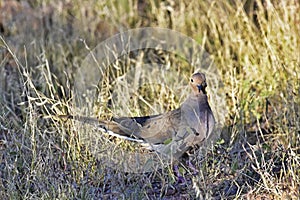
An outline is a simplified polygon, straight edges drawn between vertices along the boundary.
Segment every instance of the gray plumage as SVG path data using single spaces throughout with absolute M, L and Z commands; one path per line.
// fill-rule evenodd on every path
M 133 141 L 140 142 L 149 149 L 154 150 L 165 157 L 172 159 L 177 159 L 183 155 L 188 149 L 196 145 L 201 145 L 212 134 L 215 123 L 215 119 L 208 102 L 206 91 L 206 79 L 204 73 L 194 73 L 190 80 L 190 85 L 192 89 L 192 93 L 188 97 L 183 103 L 180 108 L 158 115 L 139 117 L 127 117 L 113 118 L 109 121 L 99 120 L 95 118 L 76 116 L 64 116 L 76 120 L 95 125 L 112 135 Z

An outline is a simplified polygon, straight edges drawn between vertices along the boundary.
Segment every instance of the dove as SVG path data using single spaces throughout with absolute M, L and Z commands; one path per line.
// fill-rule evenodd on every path
M 169 159 L 179 159 L 186 151 L 195 146 L 199 146 L 212 135 L 215 124 L 215 119 L 208 101 L 206 90 L 207 85 L 206 78 L 204 73 L 197 72 L 191 76 L 189 84 L 192 90 L 190 94 L 180 107 L 162 114 L 137 117 L 114 117 L 109 120 L 101 120 L 89 117 L 68 115 L 62 116 L 90 124 L 95 125 L 111 135 L 125 139 L 141 143 L 147 149 L 156 151 L 160 155 Z

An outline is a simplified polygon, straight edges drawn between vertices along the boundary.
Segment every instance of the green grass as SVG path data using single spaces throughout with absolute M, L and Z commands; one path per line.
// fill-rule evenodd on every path
M 300 5 L 298 1 L 257 1 L 254 10 L 250 0 L 243 3 L 208 1 L 150 1 L 144 4 L 134 0 L 108 1 L 72 1 L 68 3 L 59 3 L 55 1 L 31 1 L 25 6 L 15 2 L 0 0 L 1 12 L 7 13 L 0 20 L 0 152 L 0 199 L 88 199 L 93 198 L 122 199 L 148 199 L 157 198 L 168 199 L 201 197 L 205 198 L 236 199 L 298 199 L 300 195 L 300 118 L 299 114 L 300 108 Z M 56 114 L 77 113 L 73 103 L 72 90 L 76 81 L 75 73 L 82 63 L 89 50 L 105 39 L 121 31 L 146 26 L 169 28 L 187 35 L 203 45 L 214 61 L 217 67 L 224 86 L 222 90 L 228 111 L 220 139 L 215 146 L 207 151 L 204 157 L 195 155 L 190 157 L 199 172 L 194 176 L 192 169 L 180 166 L 187 181 L 181 185 L 177 183 L 171 166 L 143 174 L 123 172 L 119 167 L 112 166 L 112 161 L 124 152 L 140 151 L 136 147 L 118 139 L 105 137 L 88 126 L 81 128 L 75 122 L 56 119 Z M 155 105 L 156 112 L 176 108 L 180 103 L 183 93 L 176 92 L 174 88 L 182 86 L 187 80 L 183 80 L 164 90 L 158 86 L 139 88 L 139 93 L 133 97 L 129 104 L 114 110 L 107 106 L 111 96 L 106 84 L 113 85 L 110 79 L 106 79 L 101 88 L 102 100 L 91 99 L 95 115 L 107 118 L 113 115 L 137 115 L 155 112 L 147 104 Z M 188 77 L 192 70 L 185 62 L 163 51 L 160 56 L 181 71 L 184 77 Z M 140 53 L 137 57 L 120 59 L 118 66 L 121 70 L 111 70 L 111 74 L 118 77 L 133 63 L 139 59 Z M 93 134 L 100 139 L 101 145 L 94 149 L 92 144 L 87 144 L 82 133 Z M 111 152 L 112 157 L 100 157 L 101 151 Z

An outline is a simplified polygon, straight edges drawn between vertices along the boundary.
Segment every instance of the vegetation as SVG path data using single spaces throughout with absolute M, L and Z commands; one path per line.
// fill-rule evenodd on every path
M 245 1 L 160 1 L 156 0 L 144 1 L 131 0 L 99 1 L 40 1 L 10 1 L 0 0 L 0 93 L 0 199 L 122 199 L 191 199 L 195 198 L 236 199 L 298 199 L 300 195 L 300 77 L 300 1 L 269 0 Z M 108 157 L 97 157 L 99 151 L 112 152 L 119 156 L 127 152 L 143 151 L 136 146 L 115 138 L 111 138 L 89 126 L 79 126 L 74 121 L 57 119 L 57 115 L 77 112 L 74 107 L 72 90 L 76 81 L 76 72 L 86 56 L 97 44 L 121 31 L 148 26 L 168 28 L 187 35 L 201 44 L 210 55 L 218 69 L 228 112 L 225 116 L 225 122 L 220 138 L 213 147 L 206 152 L 204 156 L 198 156 L 199 150 L 194 153 L 191 160 L 196 169 L 185 164 L 180 165 L 181 181 L 174 170 L 174 166 L 166 166 L 151 172 L 143 173 L 124 172 L 121 166 L 112 166 Z M 160 112 L 178 107 L 184 93 L 176 93 L 171 89 L 156 86 L 139 88 L 138 94 L 127 104 L 127 110 L 121 109 L 116 113 L 112 110 L 111 88 L 105 88 L 114 84 L 112 79 L 107 78 L 100 86 L 102 101 L 91 100 L 95 115 L 104 118 L 108 118 L 115 114 L 128 115 L 153 114 L 148 105 L 156 105 L 155 110 Z M 124 74 L 129 64 L 134 66 L 142 52 L 138 51 L 137 56 L 121 59 L 112 65 L 108 77 L 119 77 Z M 153 53 L 182 72 L 186 78 L 194 69 L 175 56 L 165 52 Z M 95 143 L 87 144 L 81 134 L 83 132 L 101 135 L 102 145 L 98 147 L 96 153 L 90 149 Z M 186 83 L 183 79 L 169 88 L 175 88 Z

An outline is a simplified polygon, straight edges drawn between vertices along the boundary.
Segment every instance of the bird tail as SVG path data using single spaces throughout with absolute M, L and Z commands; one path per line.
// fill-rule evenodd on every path
M 59 115 L 58 118 L 65 119 L 72 119 L 80 122 L 86 124 L 88 124 L 95 127 L 99 130 L 112 136 L 130 141 L 132 141 L 140 143 L 145 143 L 145 141 L 141 139 L 139 139 L 129 136 L 125 134 L 119 134 L 123 132 L 122 131 L 117 125 L 117 124 L 112 121 L 98 120 L 100 119 L 90 117 L 73 115 Z

